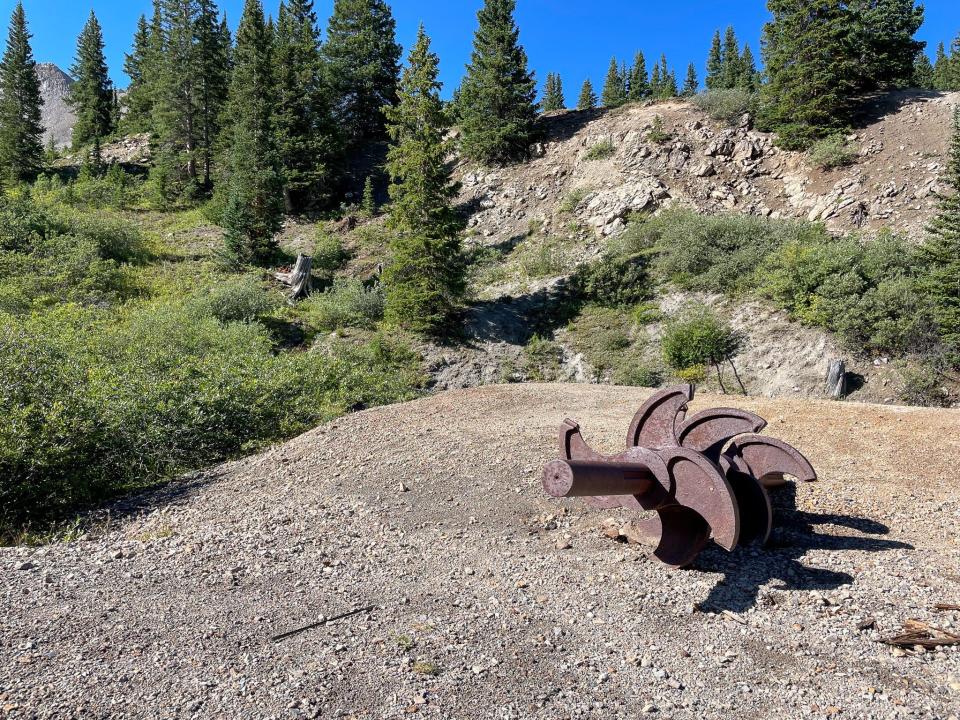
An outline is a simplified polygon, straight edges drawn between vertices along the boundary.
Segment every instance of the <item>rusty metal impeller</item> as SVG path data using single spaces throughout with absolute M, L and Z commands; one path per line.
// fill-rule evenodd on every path
M 553 497 L 583 497 L 589 505 L 599 508 L 623 507 L 656 513 L 634 524 L 635 536 L 654 547 L 654 555 L 668 565 L 680 567 L 691 564 L 710 538 L 729 551 L 740 545 L 767 542 L 772 528 L 772 512 L 768 488 L 784 483 L 786 474 L 806 482 L 816 480 L 815 470 L 800 452 L 782 441 L 756 434 L 766 426 L 766 421 L 753 413 L 730 408 L 707 409 L 686 418 L 687 405 L 695 393 L 693 385 L 681 385 L 657 392 L 644 403 L 631 422 L 624 452 L 611 456 L 599 454 L 586 445 L 576 421 L 565 419 L 560 431 L 561 460 L 550 461 L 543 469 L 543 487 Z

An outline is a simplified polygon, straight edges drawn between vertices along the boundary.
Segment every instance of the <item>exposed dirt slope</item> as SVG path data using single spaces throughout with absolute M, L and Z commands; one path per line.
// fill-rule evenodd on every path
M 348 416 L 262 455 L 206 472 L 116 512 L 106 534 L 40 550 L 0 549 L 5 611 L 0 614 L 0 705 L 10 717 L 381 718 L 412 714 L 449 718 L 634 718 L 641 713 L 673 718 L 950 717 L 960 714 L 960 653 L 957 648 L 906 657 L 877 642 L 913 617 L 956 628 L 960 613 L 931 611 L 935 602 L 960 602 L 960 517 L 956 473 L 960 452 L 960 412 L 837 403 L 754 399 L 737 404 L 768 417 L 770 434 L 794 443 L 811 458 L 822 479 L 797 490 L 796 509 L 782 508 L 772 549 L 704 553 L 693 570 L 671 571 L 648 558 L 646 551 L 603 538 L 597 529 L 606 515 L 545 498 L 539 486 L 539 466 L 554 455 L 555 430 L 565 414 L 578 417 L 589 440 L 610 451 L 618 447 L 632 412 L 649 391 L 599 386 L 491 386 Z M 373 605 L 374 610 L 276 642 L 271 636 L 351 609 Z M 731 400 L 706 396 L 694 408 Z

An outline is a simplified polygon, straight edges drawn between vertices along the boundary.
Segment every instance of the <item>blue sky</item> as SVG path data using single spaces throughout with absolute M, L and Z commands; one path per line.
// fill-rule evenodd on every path
M 764 0 L 677 0 L 662 2 L 631 0 L 518 0 L 517 18 L 532 67 L 541 83 L 547 72 L 560 72 L 569 104 L 574 102 L 580 85 L 588 75 L 599 89 L 612 54 L 630 62 L 636 49 L 644 50 L 650 68 L 663 51 L 681 79 L 689 62 L 696 62 L 701 81 L 706 55 L 713 32 L 732 23 L 742 41 L 748 41 L 757 52 L 761 26 L 768 16 Z M 122 72 L 123 53 L 128 50 L 139 14 L 150 14 L 151 0 L 23 0 L 32 33 L 35 56 L 40 61 L 51 61 L 68 70 L 73 56 L 75 40 L 91 8 L 95 11 L 104 27 L 108 61 L 116 84 L 124 87 L 127 81 Z M 483 0 L 395 0 L 391 3 L 397 20 L 399 41 L 407 48 L 413 41 L 418 23 L 423 21 L 440 57 L 444 93 L 447 97 L 458 83 L 469 55 L 476 14 Z M 960 30 L 960 2 L 956 0 L 926 0 L 926 22 L 918 36 L 927 42 L 931 56 L 938 41 L 948 43 Z M 233 27 L 237 24 L 244 0 L 220 0 L 220 7 L 226 11 Z M 16 0 L 0 0 L 0 27 L 5 27 Z M 317 11 L 324 25 L 334 0 L 316 0 Z M 264 0 L 266 11 L 275 15 L 279 0 Z

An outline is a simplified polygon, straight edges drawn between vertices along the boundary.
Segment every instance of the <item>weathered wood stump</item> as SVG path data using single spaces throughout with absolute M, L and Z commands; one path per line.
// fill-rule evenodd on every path
M 289 286 L 291 290 L 288 296 L 289 300 L 294 301 L 305 297 L 309 295 L 312 289 L 312 257 L 301 253 L 299 254 L 295 265 L 289 273 L 276 273 L 275 278 L 283 284 Z
M 847 375 L 844 361 L 838 358 L 829 360 L 825 382 L 825 392 L 827 396 L 833 399 L 840 399 L 846 396 L 847 392 Z

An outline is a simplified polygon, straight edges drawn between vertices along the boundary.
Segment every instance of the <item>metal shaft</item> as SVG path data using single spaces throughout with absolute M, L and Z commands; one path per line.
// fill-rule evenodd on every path
M 576 497 L 634 495 L 641 495 L 649 492 L 657 480 L 644 464 L 636 462 L 621 462 L 578 460 L 555 460 L 545 465 L 542 478 L 545 491 L 553 497 Z

